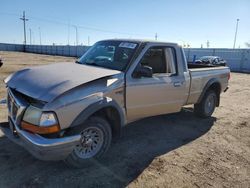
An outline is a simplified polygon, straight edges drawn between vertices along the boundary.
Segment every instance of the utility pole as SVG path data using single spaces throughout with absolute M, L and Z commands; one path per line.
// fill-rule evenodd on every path
M 25 15 L 25 11 L 23 11 L 23 16 L 19 19 L 23 21 L 24 33 L 24 45 L 26 45 L 26 21 L 28 21 L 28 19 L 26 19 Z
M 70 28 L 71 24 L 70 26 L 70 21 L 68 21 L 68 29 L 67 38 L 68 44 L 66 45 L 70 45 Z
M 73 25 L 74 29 L 75 27 L 76 33 L 76 43 L 75 43 L 77 47 L 78 45 L 78 29 L 76 25 Z
M 39 28 L 39 35 L 40 45 L 42 45 L 41 36 L 41 30 L 39 26 L 38 30 Z
M 159 34 L 155 33 L 155 39 L 157 42 L 158 35 Z
M 234 41 L 233 49 L 235 49 L 236 41 L 237 36 L 238 28 L 239 19 L 237 19 L 236 28 L 235 34 Z
M 208 39 L 206 43 L 207 47 L 208 49 L 210 47 L 210 43 Z
M 35 33 L 36 32 L 32 31 L 32 34 L 33 44 L 37 43 L 35 41 Z
M 32 36 L 31 31 L 31 29 L 29 27 L 30 37 L 30 46 L 32 43 L 32 39 L 31 34 Z

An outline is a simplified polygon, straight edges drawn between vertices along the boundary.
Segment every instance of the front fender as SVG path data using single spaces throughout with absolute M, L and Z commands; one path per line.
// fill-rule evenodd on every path
M 107 107 L 112 107 L 116 109 L 120 117 L 120 128 L 125 125 L 125 117 L 124 113 L 122 109 L 115 100 L 112 100 L 112 99 L 108 97 L 104 97 L 103 99 L 94 103 L 90 105 L 81 112 L 80 113 L 73 121 L 70 126 L 70 127 L 74 127 L 79 125 L 83 123 L 86 120 L 92 115 L 96 112 Z

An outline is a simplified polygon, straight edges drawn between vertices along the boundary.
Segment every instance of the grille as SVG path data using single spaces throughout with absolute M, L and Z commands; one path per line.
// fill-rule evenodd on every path
M 7 105 L 9 113 L 10 113 L 11 109 L 11 101 L 10 94 L 8 92 L 7 101 Z
M 12 97 L 10 93 L 8 93 L 7 102 L 8 107 L 9 115 L 15 122 L 17 118 L 17 115 L 19 107 L 16 103 L 16 102 L 13 97 Z

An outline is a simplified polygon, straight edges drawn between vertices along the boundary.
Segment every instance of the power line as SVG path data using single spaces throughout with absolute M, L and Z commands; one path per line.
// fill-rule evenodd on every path
M 77 26 L 78 28 L 94 31 L 106 33 L 111 33 L 116 34 L 127 35 L 142 36 L 146 36 L 143 34 L 133 33 L 123 32 L 107 30 L 94 27 L 85 26 L 76 24 L 72 24 L 61 21 L 56 21 L 56 20 L 41 18 L 32 16 L 28 16 L 31 18 L 35 20 L 39 20 L 45 22 L 53 23 L 55 24 L 69 26 L 73 27 Z
M 4 12 L 0 12 L 0 14 L 12 16 L 21 16 L 18 14 L 12 13 Z
M 123 32 L 108 30 L 102 29 L 95 27 L 88 26 L 84 25 L 86 26 L 75 24 L 70 24 L 71 28 L 72 27 L 74 26 L 78 26 L 76 27 L 81 28 L 83 29 L 95 31 L 107 33 L 119 34 L 126 35 L 131 35 L 142 36 L 146 36 L 143 34 L 135 33 Z M 31 16 L 29 16 L 30 20 L 32 18 L 34 20 L 39 20 L 44 22 L 48 22 L 52 23 L 57 24 L 68 26 L 69 24 L 70 23 L 62 22 L 64 21 L 59 21 L 51 19 L 42 18 Z M 19 14 L 17 14 L 4 12 L 0 12 L 0 14 L 11 15 L 15 16 Z M 150 35 L 146 35 L 147 37 L 152 36 Z
M 29 14 L 29 19 L 36 20 L 44 22 L 50 23 L 67 26 L 70 27 L 76 27 L 80 29 L 82 29 L 99 32 L 106 33 L 118 34 L 123 35 L 133 36 L 150 37 L 150 38 L 153 36 L 146 34 L 146 35 L 144 34 L 136 33 L 122 32 L 110 30 L 102 29 L 95 27 L 88 26 L 84 25 L 72 24 L 61 21 L 54 20 L 52 19 L 42 18 L 31 16 Z M 19 18 L 24 21 L 24 31 L 25 29 L 25 22 L 29 20 L 25 18 L 25 10 L 22 18 Z M 0 12 L 0 14 L 11 15 L 16 15 L 18 14 L 4 12 Z M 26 45 L 26 31 L 23 32 L 25 33 L 24 35 L 25 37 L 24 42 Z M 69 32 L 71 31 L 68 31 L 68 44 L 69 42 Z M 69 28 L 68 30 L 70 30 Z

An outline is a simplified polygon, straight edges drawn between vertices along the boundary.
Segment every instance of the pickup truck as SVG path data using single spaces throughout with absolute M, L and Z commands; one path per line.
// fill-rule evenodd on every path
M 188 65 L 182 48 L 178 44 L 153 41 L 135 40 L 120 40 L 116 39 L 100 41 L 88 49 L 86 53 L 74 63 L 59 63 L 28 68 L 15 72 L 4 80 L 7 90 L 7 101 L 9 125 L 1 128 L 8 138 L 27 149 L 35 157 L 42 160 L 63 160 L 68 164 L 79 168 L 88 165 L 102 157 L 111 145 L 111 141 L 121 135 L 122 128 L 129 123 L 146 117 L 179 112 L 185 105 L 194 104 L 194 113 L 203 118 L 210 117 L 220 102 L 220 94 L 227 89 L 230 76 L 230 71 L 228 67 L 214 67 L 194 65 Z

